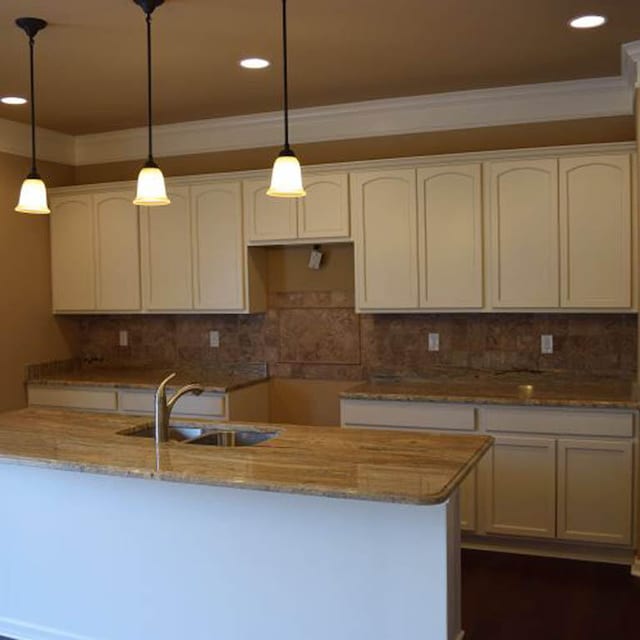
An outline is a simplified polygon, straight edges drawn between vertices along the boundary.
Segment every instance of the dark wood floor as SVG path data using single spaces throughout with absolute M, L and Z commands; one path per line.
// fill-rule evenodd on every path
M 464 550 L 462 564 L 462 579 L 463 627 L 466 631 L 465 640 L 614 640 L 628 638 L 640 638 L 640 579 L 631 577 L 629 567 L 623 566 Z
M 640 638 L 640 579 L 631 577 L 629 567 L 583 562 L 465 550 L 462 553 L 462 585 L 463 627 L 466 631 L 465 640 L 617 640 Z

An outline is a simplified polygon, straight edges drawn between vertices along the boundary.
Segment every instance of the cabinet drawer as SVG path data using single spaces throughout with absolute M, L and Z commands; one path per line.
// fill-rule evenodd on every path
M 47 386 L 28 386 L 28 405 L 39 405 L 105 411 L 115 411 L 117 406 L 115 389 L 99 389 L 55 388 Z
M 634 432 L 634 418 L 632 412 L 616 411 L 582 410 L 564 409 L 550 409 L 539 407 L 534 409 L 513 407 L 491 407 L 479 409 L 479 422 L 484 431 L 493 432 L 533 433 L 568 435 L 581 435 L 619 437 L 632 437 Z
M 473 406 L 446 404 L 436 404 L 424 402 L 398 401 L 341 400 L 341 421 L 343 426 L 365 427 L 413 428 L 418 429 L 422 428 L 452 430 L 475 430 L 475 414 Z
M 172 416 L 194 416 L 226 418 L 226 394 L 203 394 L 199 396 L 185 395 L 179 399 L 172 412 Z M 140 413 L 154 413 L 154 398 L 155 392 L 149 391 L 119 391 L 119 410 L 123 412 Z M 174 390 L 168 388 L 166 396 L 170 398 Z

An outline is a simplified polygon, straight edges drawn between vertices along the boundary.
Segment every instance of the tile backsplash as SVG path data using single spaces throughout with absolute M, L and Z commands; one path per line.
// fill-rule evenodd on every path
M 637 320 L 634 314 L 530 314 L 512 313 L 490 314 L 355 314 L 353 291 L 325 291 L 272 293 L 269 297 L 269 311 L 255 315 L 136 315 L 64 317 L 60 319 L 75 356 L 89 363 L 129 366 L 181 365 L 214 366 L 242 362 L 268 362 L 271 375 L 279 377 L 345 380 L 360 380 L 379 372 L 403 375 L 427 375 L 435 370 L 468 368 L 495 371 L 527 370 L 542 371 L 556 370 L 627 377 L 635 376 L 637 353 Z M 542 334 L 553 334 L 555 353 L 541 356 L 539 339 Z M 428 351 L 428 333 L 439 333 L 440 351 Z M 122 328 L 129 332 L 129 347 L 118 347 L 118 334 Z M 209 347 L 209 330 L 220 332 L 220 348 Z

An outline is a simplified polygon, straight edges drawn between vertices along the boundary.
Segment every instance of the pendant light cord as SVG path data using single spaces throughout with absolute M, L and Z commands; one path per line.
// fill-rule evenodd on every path
M 147 39 L 147 64 L 148 76 L 147 80 L 148 102 L 147 106 L 148 112 L 148 150 L 149 154 L 148 159 L 148 164 L 153 164 L 152 127 L 152 64 L 151 41 L 151 13 L 146 13 Z
M 31 137 L 32 159 L 31 175 L 37 178 L 36 157 L 36 146 L 35 103 L 34 76 L 34 40 L 33 36 L 29 36 L 30 60 L 30 80 L 31 102 Z
M 284 151 L 290 151 L 289 140 L 289 128 L 288 105 L 288 81 L 287 30 L 286 7 L 286 0 L 282 0 L 282 24 L 283 46 L 283 63 L 284 71 L 283 75 L 284 83 L 284 118 L 285 138 Z

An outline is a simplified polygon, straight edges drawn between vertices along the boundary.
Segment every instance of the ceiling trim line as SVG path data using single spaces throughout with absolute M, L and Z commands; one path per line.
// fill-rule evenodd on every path
M 66 165 L 74 166 L 76 161 L 76 137 L 48 129 L 37 128 L 38 142 L 38 160 L 55 162 Z M 23 157 L 31 158 L 31 125 L 0 118 L 0 152 Z
M 294 110 L 290 111 L 291 138 L 293 144 L 410 134 L 542 122 L 628 115 L 633 114 L 633 90 L 625 76 L 601 78 L 455 92 L 433 95 L 362 102 Z M 272 112 L 164 125 L 154 127 L 156 156 L 167 157 L 265 147 L 278 147 L 281 136 L 281 113 Z M 143 158 L 146 133 L 144 128 L 76 136 L 76 165 L 90 165 L 138 159 Z

